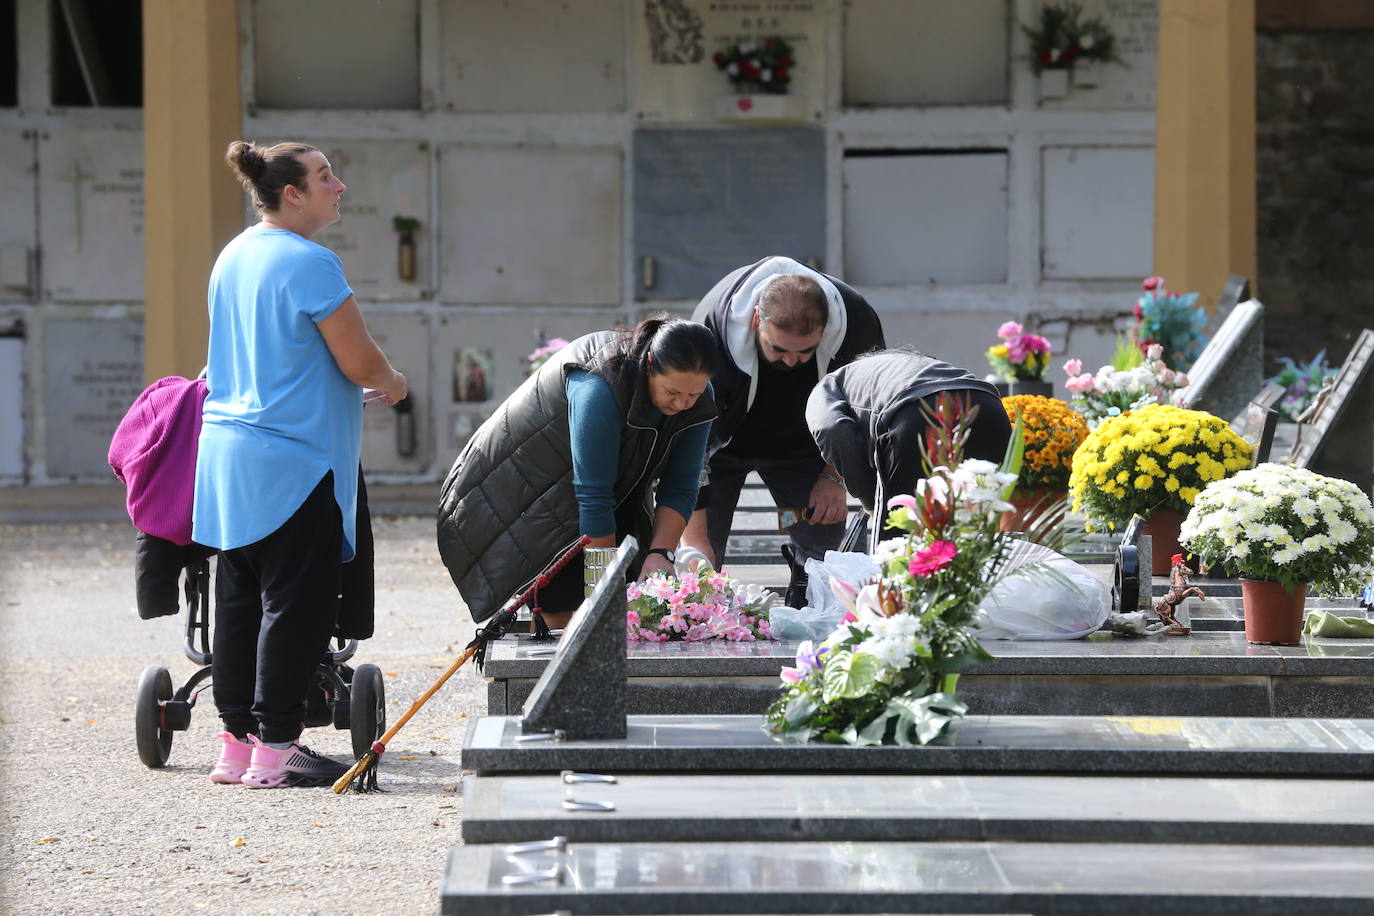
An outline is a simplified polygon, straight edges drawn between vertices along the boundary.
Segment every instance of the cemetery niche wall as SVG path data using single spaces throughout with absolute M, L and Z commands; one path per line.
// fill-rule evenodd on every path
M 661 310 L 684 314 L 725 272 L 764 255 L 783 253 L 855 282 L 879 309 L 892 342 L 916 344 L 964 365 L 981 365 L 981 336 L 1006 313 L 1047 315 L 1086 363 L 1101 363 L 1112 342 L 1099 317 L 1119 307 L 1150 257 L 1131 208 L 1087 207 L 1107 175 L 1132 199 L 1149 197 L 1152 170 L 1155 0 L 1087 0 L 1084 14 L 1105 17 L 1131 66 L 1105 68 L 1098 84 L 1043 103 L 1025 58 L 1021 19 L 1034 4 L 1004 0 L 583 0 L 574 4 L 432 0 L 308 0 L 286 3 L 238 3 L 241 70 L 225 76 L 241 95 L 241 135 L 263 143 L 299 138 L 323 148 L 347 185 L 342 220 L 317 239 L 340 255 L 363 310 L 412 382 L 411 414 L 369 406 L 363 463 L 379 482 L 434 481 L 473 431 L 523 378 L 527 354 L 552 337 L 570 338 Z M 64 328 L 51 336 L 78 349 L 52 353 L 43 326 L 58 321 L 110 322 L 112 339 L 143 319 L 143 112 L 100 103 L 69 110 L 53 95 L 46 55 L 25 53 L 17 62 L 17 106 L 0 111 L 0 310 L 6 353 L 18 352 L 23 398 L 1 444 L 0 483 L 115 482 L 93 457 L 71 455 L 70 394 L 54 365 L 78 365 L 87 355 Z M 772 38 L 789 46 L 788 82 L 750 85 L 717 65 L 714 55 Z M 16 47 L 46 48 L 62 37 L 62 16 L 33 15 L 48 0 L 21 0 Z M 1112 257 L 1071 262 L 1073 234 Z M 486 374 L 486 388 L 454 383 L 454 372 Z M 310 63 L 291 65 L 285 35 Z

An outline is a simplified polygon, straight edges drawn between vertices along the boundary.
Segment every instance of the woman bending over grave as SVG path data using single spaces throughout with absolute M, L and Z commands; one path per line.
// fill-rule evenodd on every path
M 716 351 L 714 336 L 705 326 L 685 320 L 645 319 L 635 329 L 593 333 L 574 340 L 547 361 L 477 430 L 454 464 L 443 485 L 438 515 L 438 547 L 449 572 L 477 622 L 492 616 L 584 534 L 592 547 L 610 547 L 632 534 L 641 546 L 632 570 L 639 576 L 673 568 L 673 551 L 694 508 L 709 429 L 716 412 L 710 386 Z M 536 597 L 545 621 L 551 627 L 563 626 L 583 599 L 584 564 L 578 555 Z
M 824 459 L 838 468 L 848 491 L 870 513 L 882 513 L 892 495 L 911 494 L 923 473 L 919 446 L 928 423 L 923 409 L 933 409 L 939 392 L 955 392 L 967 408 L 977 408 L 964 456 L 1001 463 L 1011 435 L 1011 425 L 996 389 L 967 371 L 911 349 L 894 349 L 866 355 L 824 377 L 811 392 L 806 409 L 807 423 Z M 883 526 L 869 546 L 903 532 Z
M 336 626 L 342 564 L 353 558 L 364 388 L 373 388 L 388 405 L 406 398 L 407 382 L 372 340 L 337 256 L 309 239 L 337 219 L 344 186 L 321 151 L 301 143 L 281 143 L 269 148 L 234 140 L 225 158 L 252 198 L 261 220 L 234 238 L 219 255 L 209 281 L 208 389 L 197 458 L 192 539 L 219 551 L 212 658 L 213 696 L 225 728 L 221 758 L 210 774 L 212 781 L 262 787 L 332 784 L 348 767 L 320 756 L 299 743 L 308 687 Z

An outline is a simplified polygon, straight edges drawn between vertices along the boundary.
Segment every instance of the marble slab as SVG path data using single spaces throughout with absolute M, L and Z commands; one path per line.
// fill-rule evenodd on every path
M 464 777 L 462 838 L 465 843 L 512 843 L 561 834 L 574 842 L 717 842 L 737 840 L 995 840 L 1089 842 L 1137 841 L 1195 843 L 1374 844 L 1374 782 L 1362 780 L 986 775 L 841 775 L 773 774 L 763 786 L 753 774 L 617 774 L 615 783 L 568 783 L 559 775 Z M 569 800 L 611 803 L 613 810 L 575 810 L 564 805 Z
M 519 718 L 482 716 L 469 728 L 461 755 L 464 768 L 482 773 L 575 770 L 767 772 L 1031 772 L 1229 774 L 1256 776 L 1374 776 L 1374 719 L 1285 719 L 1198 717 L 1055 716 L 971 716 L 956 722 L 937 741 L 922 747 L 859 748 L 835 745 L 779 743 L 763 731 L 761 716 L 642 716 L 628 716 L 627 738 L 601 741 L 522 741 Z
M 965 675 L 1251 675 L 1374 676 L 1374 639 L 1317 639 L 1305 636 L 1303 645 L 1293 647 L 1249 645 L 1242 632 L 1199 632 L 1187 637 L 1123 638 L 1102 631 L 1079 640 L 1041 641 L 989 641 L 984 646 L 996 657 L 963 670 Z M 630 644 L 627 648 L 626 672 L 629 677 L 777 677 L 782 667 L 794 664 L 799 641 L 787 640 L 735 643 L 713 640 L 694 643 Z M 485 672 L 490 678 L 538 677 L 548 662 L 547 643 L 531 642 L 527 635 L 508 636 L 491 645 Z
M 878 843 L 773 841 L 693 845 L 666 843 L 570 844 L 562 851 L 518 856 L 492 845 L 451 847 L 441 894 L 442 913 L 516 916 L 557 911 L 606 914 L 875 913 L 1185 913 L 1289 916 L 1293 913 L 1364 914 L 1374 910 L 1374 848 L 1367 846 L 1305 846 L 1213 845 L 1197 856 L 1182 856 L 1177 846 L 1168 843 L 1062 844 L 1042 842 L 908 842 Z

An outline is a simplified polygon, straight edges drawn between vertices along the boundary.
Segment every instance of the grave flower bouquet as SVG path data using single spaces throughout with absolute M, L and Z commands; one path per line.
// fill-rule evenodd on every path
M 907 532 L 903 537 L 883 542 L 875 556 L 883 571 L 878 581 L 856 587 L 831 579 L 831 587 L 848 609 L 839 627 L 819 645 L 802 642 L 794 666 L 782 669 L 783 691 L 764 715 L 766 729 L 783 741 L 818 741 L 856 745 L 925 744 L 938 736 L 952 719 L 963 715 L 967 706 L 953 694 L 956 671 L 970 663 L 990 657 L 967 628 L 981 602 L 1005 572 L 1014 539 L 998 534 L 999 517 L 1011 505 L 1004 500 L 1015 481 L 1022 451 L 1018 424 L 1004 465 L 962 457 L 970 417 L 959 417 L 955 400 L 941 396 L 921 450 L 927 476 L 918 482 L 915 495 L 896 496 L 890 501 L 888 523 Z
M 1199 494 L 1180 532 L 1181 543 L 1212 563 L 1221 563 L 1244 578 L 1281 582 L 1290 591 L 1296 583 L 1309 583 L 1329 597 L 1358 595 L 1374 574 L 1374 506 L 1367 495 L 1352 483 L 1293 466 L 1266 463 L 1210 485 Z
M 1007 380 L 1037 381 L 1042 380 L 1049 363 L 1051 348 L 1047 339 L 1042 336 L 1024 332 L 1022 324 L 1008 320 L 1000 326 L 997 333 L 1003 342 L 990 347 L 987 352 L 987 358 L 990 365 L 998 375 Z
M 703 564 L 696 573 L 688 572 L 672 575 L 660 572 L 626 586 L 628 641 L 657 642 L 679 641 L 694 642 L 713 639 L 743 642 L 772 638 L 767 612 L 772 594 L 758 585 L 745 586 Z
M 1198 293 L 1174 294 L 1166 292 L 1163 277 L 1152 276 L 1142 282 L 1143 292 L 1133 309 L 1136 322 L 1133 331 L 1134 339 L 1143 351 L 1153 344 L 1162 346 L 1162 359 L 1184 372 L 1201 353 L 1204 342 L 1203 328 L 1206 323 L 1206 312 L 1197 304 Z
M 1032 395 L 1018 395 L 1001 399 L 1005 410 L 1014 422 L 1019 416 L 1023 427 L 1024 452 L 1017 484 L 1018 489 L 1067 490 L 1073 455 L 1090 431 L 1082 416 L 1058 399 Z
M 554 337 L 546 341 L 529 354 L 527 358 L 528 362 L 527 374 L 532 375 L 549 359 L 563 348 L 570 342 L 560 337 Z
M 740 40 L 712 56 L 717 69 L 725 72 L 732 86 L 739 92 L 757 92 L 775 94 L 785 94 L 791 81 L 791 71 L 795 64 L 792 46 L 780 36 Z
M 1075 509 L 1088 517 L 1088 531 L 1102 525 L 1111 531 L 1124 524 L 1134 515 L 1147 517 L 1158 509 L 1170 508 L 1186 514 L 1203 488 L 1250 466 L 1252 447 L 1224 421 L 1208 413 L 1162 404 L 1150 404 L 1126 414 L 1109 418 L 1089 434 L 1074 455 L 1069 485 Z
M 1327 366 L 1326 350 L 1322 349 L 1310 362 L 1299 364 L 1289 357 L 1281 357 L 1278 361 L 1282 366 L 1281 370 L 1266 382 L 1281 385 L 1285 390 L 1276 406 L 1283 419 L 1294 421 L 1312 402 L 1329 379 L 1336 379 L 1340 369 Z
M 1190 383 L 1187 374 L 1170 369 L 1162 359 L 1163 347 L 1159 344 L 1152 344 L 1145 350 L 1145 360 L 1127 369 L 1119 369 L 1106 364 L 1095 374 L 1082 372 L 1082 362 L 1076 358 L 1065 361 L 1063 368 L 1067 376 L 1066 387 L 1073 396 L 1069 405 L 1086 419 L 1090 428 L 1095 429 L 1105 420 L 1151 404 L 1172 404 L 1177 396 L 1177 391 Z

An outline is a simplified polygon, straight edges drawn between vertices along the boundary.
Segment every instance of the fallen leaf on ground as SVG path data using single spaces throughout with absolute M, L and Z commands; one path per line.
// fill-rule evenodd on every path
M 36 841 L 40 844 L 52 843 L 61 841 L 59 837 L 48 837 L 37 840 L 39 841 Z
M 408 756 L 402 756 L 397 758 L 398 760 L 403 761 L 413 761 L 421 759 L 419 756 L 412 755 Z
M 237 847 L 241 847 L 245 845 L 245 839 L 242 837 L 238 837 L 233 841 L 232 846 Z

